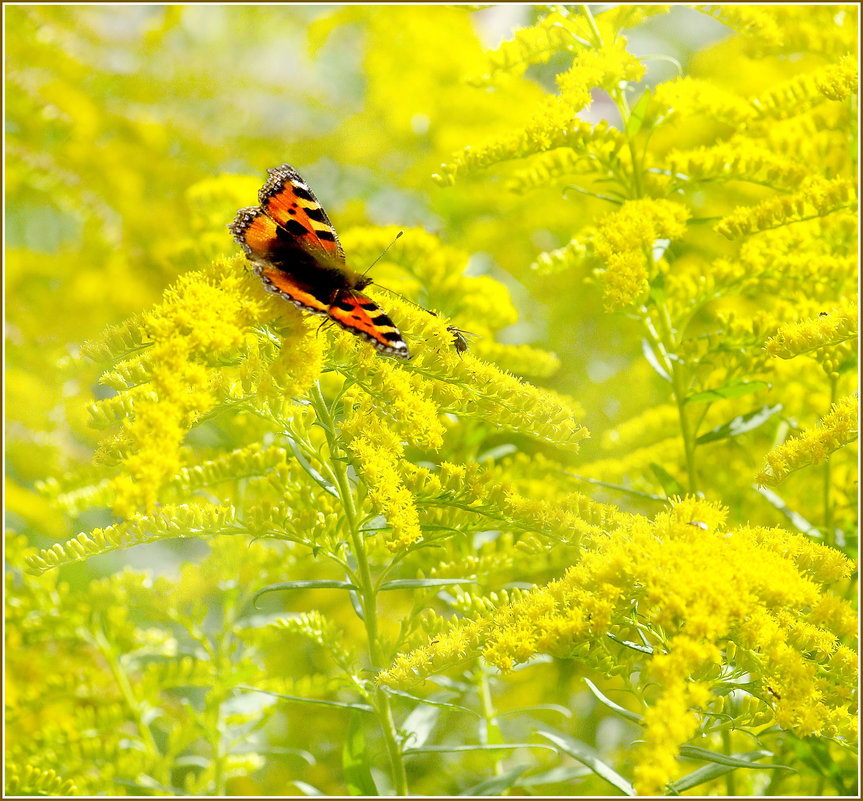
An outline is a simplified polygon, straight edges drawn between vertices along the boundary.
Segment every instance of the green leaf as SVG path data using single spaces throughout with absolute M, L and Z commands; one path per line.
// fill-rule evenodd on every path
M 397 579 L 386 582 L 379 586 L 379 591 L 395 590 L 457 585 L 462 584 L 478 584 L 475 578 L 436 579 L 430 578 L 419 578 L 417 579 Z
M 402 722 L 399 729 L 403 737 L 403 742 L 412 744 L 416 747 L 420 747 L 427 742 L 440 718 L 440 710 L 434 706 L 417 704 Z
M 636 643 L 631 641 L 619 639 L 610 632 L 606 632 L 606 636 L 613 641 L 623 646 L 640 653 L 651 655 L 654 653 L 654 649 L 650 646 Z
M 666 273 L 662 272 L 658 272 L 650 281 L 650 287 L 649 296 L 655 305 L 659 306 L 663 304 L 665 300 Z
M 288 442 L 291 448 L 294 457 L 314 481 L 326 491 L 338 499 L 339 496 L 337 488 L 315 469 L 312 466 L 301 451 L 298 445 L 292 438 L 288 438 Z
M 626 123 L 626 132 L 627 136 L 631 137 L 637 134 L 642 128 L 651 94 L 650 90 L 646 89 L 641 96 L 633 108 L 629 117 Z
M 347 734 L 342 751 L 342 764 L 347 787 L 350 794 L 356 796 L 375 796 L 379 795 L 372 776 L 360 716 L 356 713 L 352 713 Z
M 661 377 L 666 381 L 671 382 L 671 377 L 660 363 L 649 342 L 645 338 L 642 341 L 642 352 L 648 362 Z
M 597 753 L 591 748 L 585 744 L 572 738 L 548 731 L 538 730 L 537 734 L 541 735 L 556 745 L 565 753 L 581 762 L 592 770 L 597 775 L 625 794 L 631 796 L 635 796 L 635 790 L 631 783 L 600 759 Z
M 403 751 L 405 756 L 426 753 L 447 753 L 481 751 L 493 751 L 510 750 L 522 748 L 538 748 L 547 750 L 556 751 L 552 747 L 537 743 L 532 743 L 523 742 L 519 743 L 487 744 L 449 745 L 427 746 L 413 748 L 408 748 Z
M 596 698 L 607 707 L 623 717 L 636 723 L 643 723 L 643 718 L 639 715 L 626 709 L 607 698 L 590 680 L 585 678 L 584 680 L 587 685 Z
M 512 787 L 520 776 L 529 766 L 526 764 L 521 764 L 516 766 L 512 769 L 501 775 L 493 777 L 471 787 L 461 793 L 460 796 L 499 796 L 504 795 L 505 791 Z
M 689 759 L 703 760 L 718 764 L 736 768 L 769 769 L 793 770 L 789 766 L 770 764 L 758 764 L 753 761 L 766 757 L 773 756 L 773 751 L 761 750 L 737 754 L 727 755 L 695 746 L 684 745 L 679 748 L 680 756 Z
M 681 746 L 680 753 L 681 757 L 709 760 L 712 764 L 701 767 L 669 785 L 671 793 L 678 794 L 702 784 L 716 779 L 738 768 L 757 769 L 794 770 L 786 766 L 771 764 L 757 764 L 753 760 L 771 756 L 772 752 L 764 750 L 755 751 L 727 756 L 703 749 L 691 746 Z
M 583 766 L 575 766 L 573 767 L 558 767 L 539 773 L 530 775 L 519 782 L 520 786 L 525 789 L 541 785 L 569 783 L 576 779 L 582 778 L 590 772 Z
M 686 494 L 684 487 L 669 473 L 660 465 L 656 463 L 650 463 L 651 470 L 663 489 L 666 499 L 676 495 L 681 497 Z
M 283 591 L 310 589 L 339 589 L 356 590 L 357 588 L 351 583 L 339 580 L 331 580 L 322 579 L 318 580 L 300 580 L 277 583 L 263 588 L 254 595 L 254 603 L 265 593 Z
M 387 694 L 406 698 L 417 704 L 450 709 L 469 714 L 478 718 L 482 716 L 477 712 L 467 707 L 449 702 L 425 698 L 400 690 L 384 686 L 381 689 Z
M 823 538 L 823 534 L 814 526 L 810 523 L 801 515 L 797 512 L 789 508 L 783 499 L 777 494 L 768 488 L 753 485 L 753 489 L 765 498 L 770 504 L 784 515 L 791 523 L 798 530 L 806 535 L 818 538 Z
M 375 712 L 374 708 L 370 705 L 361 703 L 342 702 L 288 695 L 273 691 L 265 690 L 246 685 L 237 685 L 238 689 L 269 695 L 288 701 L 303 703 L 314 705 L 329 706 L 344 709 L 348 709 L 360 712 Z
M 747 414 L 738 416 L 727 422 L 700 436 L 696 440 L 697 445 L 728 438 L 734 437 L 758 427 L 783 408 L 781 403 L 774 406 L 764 406 Z
M 696 393 L 686 398 L 686 403 L 704 403 L 740 397 L 772 386 L 768 383 L 763 381 L 752 381 L 750 382 L 741 382 L 725 385 L 721 387 Z

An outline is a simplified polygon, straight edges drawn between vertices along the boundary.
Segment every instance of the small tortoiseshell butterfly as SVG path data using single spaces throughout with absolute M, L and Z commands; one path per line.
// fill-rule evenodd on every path
M 343 248 L 328 216 L 309 187 L 294 168 L 284 164 L 268 171 L 270 177 L 259 192 L 259 206 L 240 209 L 229 229 L 269 291 L 279 295 L 305 311 L 327 317 L 348 331 L 369 341 L 382 353 L 405 359 L 410 357 L 408 348 L 398 329 L 377 304 L 360 292 L 372 281 L 347 267 Z

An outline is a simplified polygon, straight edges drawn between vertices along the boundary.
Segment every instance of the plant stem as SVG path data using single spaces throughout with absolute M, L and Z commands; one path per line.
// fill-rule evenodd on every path
M 359 529 L 357 509 L 347 473 L 346 463 L 341 457 L 342 446 L 337 437 L 335 423 L 317 382 L 310 391 L 310 398 L 317 414 L 318 421 L 324 429 L 330 450 L 332 475 L 337 486 L 356 560 L 360 600 L 367 637 L 370 662 L 373 669 L 381 669 L 383 661 L 378 640 L 376 592 L 362 534 Z M 377 688 L 374 695 L 374 701 L 391 764 L 393 783 L 396 795 L 407 795 L 407 778 L 402 754 L 398 744 L 396 727 L 393 720 L 389 697 L 383 689 Z
M 106 662 L 134 721 L 143 745 L 152 761 L 150 769 L 154 778 L 166 788 L 170 786 L 170 778 L 165 766 L 165 761 L 153 737 L 151 729 L 144 719 L 142 706 L 137 697 L 128 678 L 119 661 L 116 650 L 108 640 L 101 628 L 97 626 L 83 631 L 84 639 L 95 643 Z

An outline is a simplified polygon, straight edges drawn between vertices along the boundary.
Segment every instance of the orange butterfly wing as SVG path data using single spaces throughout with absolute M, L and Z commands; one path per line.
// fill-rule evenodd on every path
M 408 348 L 400 333 L 391 320 L 373 300 L 355 291 L 349 291 L 340 294 L 328 311 L 330 317 L 343 328 L 371 342 L 380 352 L 406 359 L 410 357 Z
M 340 265 L 345 266 L 345 254 L 331 221 L 312 191 L 296 170 L 286 164 L 268 170 L 269 178 L 259 192 L 259 204 L 266 214 L 294 237 L 297 244 L 309 253 L 317 253 Z

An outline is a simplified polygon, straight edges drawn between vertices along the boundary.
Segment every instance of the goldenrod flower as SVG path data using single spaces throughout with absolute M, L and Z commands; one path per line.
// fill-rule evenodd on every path
M 766 457 L 768 466 L 758 476 L 758 483 L 763 484 L 776 485 L 785 479 L 790 473 L 807 466 L 825 462 L 833 452 L 857 439 L 858 433 L 859 406 L 857 393 L 853 393 L 834 404 L 829 413 L 821 419 L 817 428 L 809 428 L 770 451 Z
M 840 178 L 829 180 L 810 175 L 803 189 L 791 195 L 772 198 L 752 207 L 739 207 L 714 227 L 716 231 L 731 239 L 802 220 L 814 216 L 821 216 L 847 209 L 857 209 L 857 188 L 856 181 Z
M 774 687 L 782 699 L 777 702 L 778 721 L 801 734 L 829 729 L 842 738 L 851 735 L 850 717 L 841 700 L 850 677 L 837 656 L 838 637 L 846 631 L 854 612 L 846 602 L 826 602 L 821 584 L 848 575 L 853 565 L 838 552 L 778 529 L 725 528 L 726 509 L 690 496 L 675 500 L 671 509 L 658 515 L 653 523 L 639 516 L 627 517 L 607 534 L 594 534 L 580 561 L 563 577 L 497 606 L 468 624 L 463 621 L 453 626 L 446 638 L 436 633 L 434 642 L 400 657 L 378 679 L 383 683 L 404 686 L 480 650 L 486 660 L 505 671 L 539 653 L 577 654 L 587 664 L 603 658 L 600 643 L 610 631 L 619 639 L 635 638 L 631 616 L 634 612 L 653 649 L 644 666 L 660 692 L 644 713 L 644 744 L 638 751 L 635 773 L 639 793 L 658 793 L 676 774 L 675 755 L 696 730 L 701 716 L 715 701 L 710 682 L 725 659 L 733 659 L 735 642 L 755 657 L 746 664 L 754 679 Z M 833 659 L 838 669 L 819 678 L 817 665 Z M 617 657 L 634 665 L 640 652 L 623 649 Z
M 822 347 L 841 343 L 857 336 L 859 315 L 857 297 L 850 299 L 843 298 L 836 306 L 823 310 L 818 316 L 799 322 L 783 325 L 776 334 L 765 342 L 765 348 L 768 354 L 786 359 L 815 350 Z
M 597 255 L 606 262 L 606 270 L 604 274 L 606 309 L 617 310 L 637 302 L 646 295 L 651 274 L 652 255 L 651 250 L 659 238 L 676 239 L 683 236 L 690 213 L 685 206 L 666 200 L 644 199 L 626 202 L 621 209 L 608 215 L 600 220 L 593 242 Z

